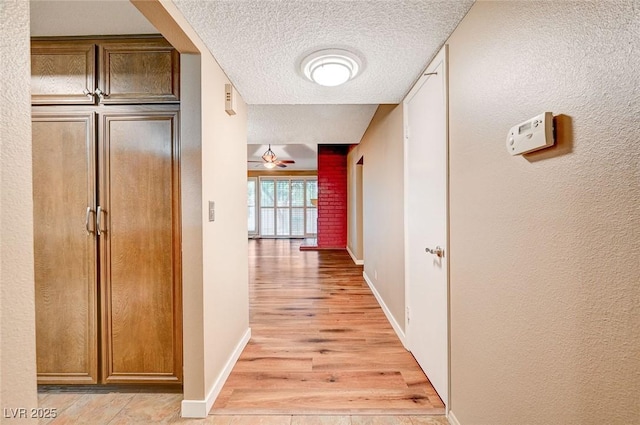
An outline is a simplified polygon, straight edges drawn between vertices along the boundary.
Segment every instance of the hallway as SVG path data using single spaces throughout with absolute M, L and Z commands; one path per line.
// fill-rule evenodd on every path
M 409 415 L 444 414 L 444 406 L 413 358 L 403 347 L 362 276 L 362 267 L 354 264 L 346 251 L 299 251 L 300 241 L 263 239 L 249 241 L 250 321 L 252 338 L 240 358 L 212 409 L 211 414 L 394 414 Z
M 354 265 L 346 251 L 299 251 L 301 241 L 264 239 L 249 241 L 250 291 L 252 337 L 207 418 L 203 419 L 181 419 L 179 414 L 182 395 L 178 393 L 145 393 L 140 390 L 94 392 L 76 389 L 42 391 L 39 396 L 40 408 L 56 410 L 57 419 L 41 419 L 40 423 L 63 424 L 136 424 L 142 423 L 247 425 L 309 425 L 313 424 L 336 425 L 445 425 L 449 423 L 443 415 L 444 406 L 411 355 L 404 349 L 362 277 L 362 267 Z

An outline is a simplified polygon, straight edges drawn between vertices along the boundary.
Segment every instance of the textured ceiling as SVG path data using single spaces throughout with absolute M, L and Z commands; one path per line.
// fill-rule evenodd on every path
M 260 160 L 270 143 L 279 159 L 292 159 L 297 162 L 284 169 L 279 168 L 274 170 L 283 173 L 290 170 L 317 170 L 317 144 L 355 144 L 359 143 L 377 108 L 377 105 L 249 105 L 248 114 L 248 160 Z M 261 169 L 260 164 L 248 163 L 248 169 Z
M 359 143 L 378 105 L 249 105 L 248 144 L 355 144 Z
M 115 0 L 68 1 L 48 0 L 31 0 L 30 4 L 31 22 L 31 36 L 38 36 L 100 35 L 140 34 L 154 34 L 159 32 L 147 20 L 129 1 Z
M 415 0 L 272 0 L 225 0 L 219 1 L 173 0 L 206 44 L 246 102 L 250 104 L 248 138 L 248 144 L 287 144 L 358 143 L 369 123 L 377 105 L 383 103 L 399 103 L 471 6 L 474 0 L 419 1 Z M 305 80 L 299 68 L 304 56 L 323 48 L 341 48 L 350 50 L 361 57 L 364 69 L 355 79 L 339 87 L 323 87 Z M 293 159 L 302 163 L 315 161 L 315 150 L 300 150 Z
M 296 160 L 296 165 L 287 169 L 308 169 L 309 164 L 316 164 L 317 143 L 358 143 L 368 125 L 377 105 L 383 103 L 399 103 L 431 59 L 472 5 L 473 0 L 249 0 L 173 0 L 203 40 L 249 106 L 248 143 L 260 145 L 283 145 L 283 153 Z M 60 35 L 138 34 L 158 32 L 127 0 L 87 0 L 83 1 L 31 0 L 31 30 L 33 36 Z M 320 48 L 347 48 L 360 56 L 364 64 L 363 72 L 353 80 L 339 87 L 323 87 L 307 81 L 299 70 L 300 61 L 308 54 Z M 248 147 L 248 159 L 255 149 L 261 155 L 267 147 Z
M 173 0 L 203 40 L 248 104 L 366 104 L 399 103 L 431 59 L 472 5 L 472 0 L 421 1 L 411 0 L 342 1 L 330 0 L 308 1 L 296 0 L 266 1 L 262 0 L 228 1 Z M 365 65 L 362 73 L 353 80 L 339 87 L 322 87 L 303 79 L 299 69 L 300 61 L 309 53 L 328 47 L 349 49 L 361 56 Z

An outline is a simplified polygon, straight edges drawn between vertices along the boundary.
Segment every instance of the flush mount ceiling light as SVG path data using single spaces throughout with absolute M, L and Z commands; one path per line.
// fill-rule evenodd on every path
M 315 52 L 306 57 L 302 62 L 301 66 L 304 74 L 308 79 L 320 85 L 331 87 L 341 85 L 354 78 L 358 73 L 362 65 L 360 59 L 354 54 L 346 50 L 338 49 L 328 49 Z

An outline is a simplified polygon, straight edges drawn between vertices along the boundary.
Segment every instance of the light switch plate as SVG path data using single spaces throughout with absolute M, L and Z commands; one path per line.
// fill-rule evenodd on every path
M 215 202 L 213 201 L 209 201 L 209 221 L 211 222 L 215 221 Z

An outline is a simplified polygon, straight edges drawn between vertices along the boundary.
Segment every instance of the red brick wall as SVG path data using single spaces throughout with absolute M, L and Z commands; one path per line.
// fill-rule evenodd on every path
M 347 242 L 347 161 L 348 145 L 318 145 L 318 231 L 317 244 L 318 248 L 346 248 Z

